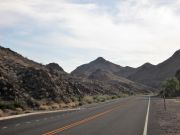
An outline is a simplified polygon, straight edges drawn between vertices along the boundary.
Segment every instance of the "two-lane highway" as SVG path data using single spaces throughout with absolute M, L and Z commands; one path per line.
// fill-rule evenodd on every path
M 41 114 L 30 116 L 23 117 L 0 121 L 0 135 L 55 135 L 53 134 L 62 135 L 146 135 L 146 126 L 148 128 L 148 117 L 147 113 L 148 109 L 148 105 L 150 104 L 149 96 L 140 96 L 138 97 L 132 97 L 124 98 L 104 103 L 85 106 L 81 110 L 66 112 L 60 112 L 45 114 Z

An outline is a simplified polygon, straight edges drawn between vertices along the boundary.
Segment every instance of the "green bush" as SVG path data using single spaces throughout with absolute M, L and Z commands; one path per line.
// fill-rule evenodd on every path
M 10 109 L 15 110 L 17 108 L 22 108 L 22 106 L 21 105 L 17 103 L 13 103 L 5 104 L 0 103 L 0 109 Z
M 94 101 L 92 96 L 84 96 L 82 100 L 86 103 L 90 104 L 94 102 L 92 101 Z
M 171 78 L 165 81 L 163 85 L 162 86 L 162 91 L 161 89 L 160 93 L 161 96 L 170 97 L 174 97 L 179 95 L 180 91 L 180 84 L 179 80 L 176 80 L 178 79 L 174 77 L 172 78 Z
M 109 96 L 111 95 L 99 95 L 94 97 L 95 102 L 105 102 L 107 100 L 115 99 L 119 97 L 120 96 L 115 95 Z
M 119 97 L 115 95 L 110 98 L 112 99 L 117 99 Z

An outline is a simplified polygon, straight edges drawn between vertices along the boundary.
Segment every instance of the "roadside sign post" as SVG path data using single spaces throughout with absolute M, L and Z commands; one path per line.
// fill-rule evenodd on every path
M 163 93 L 164 93 L 163 95 L 164 103 L 164 109 L 166 112 L 166 105 L 165 96 L 165 89 Z

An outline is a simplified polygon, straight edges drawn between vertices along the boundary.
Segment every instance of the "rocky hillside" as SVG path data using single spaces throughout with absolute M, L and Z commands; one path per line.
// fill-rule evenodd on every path
M 128 66 L 124 67 L 114 74 L 118 74 L 116 75 L 131 79 L 131 76 L 136 76 L 136 74 L 141 76 L 141 73 L 143 75 L 145 71 L 153 67 L 153 66 L 155 66 L 150 63 L 146 63 L 141 66 L 137 68 L 133 68 Z
M 0 47 L 0 100 L 4 102 L 8 101 L 9 102 L 17 102 L 21 104 L 23 106 L 30 106 L 35 107 L 38 105 L 38 101 L 40 100 L 44 102 L 53 101 L 62 101 L 67 102 L 74 96 L 81 95 L 79 90 L 71 83 L 73 82 L 68 81 L 68 75 L 56 64 L 57 65 L 52 64 L 45 66 L 42 65 L 23 57 L 15 52 L 10 50 L 6 48 Z
M 177 50 L 170 58 L 163 62 L 157 65 L 147 64 L 149 65 L 143 66 L 141 67 L 132 74 L 127 77 L 127 78 L 136 82 L 143 83 L 143 84 L 157 88 L 159 88 L 160 87 L 162 82 L 168 78 L 173 77 L 178 69 L 180 69 L 180 50 Z
M 126 78 L 119 75 L 119 71 L 120 73 L 123 70 L 125 74 L 127 75 L 129 73 L 125 73 L 125 71 L 127 71 L 132 72 L 130 71 L 134 68 L 126 67 L 124 67 L 120 66 L 108 61 L 101 57 L 100 57 L 95 60 L 87 64 L 77 67 L 71 74 L 76 77 L 84 78 L 86 79 L 99 81 L 105 84 L 107 84 L 113 87 L 120 88 L 123 90 L 121 91 L 139 92 L 143 92 L 144 90 L 148 90 L 147 91 L 151 89 L 152 91 L 152 88 L 146 86 L 138 83 L 133 82 Z
M 113 63 L 108 61 L 101 57 L 98 57 L 97 59 L 87 64 L 82 65 L 78 67 L 73 71 L 72 72 L 71 74 L 77 77 L 88 77 L 91 73 L 96 71 L 96 70 L 100 69 L 104 71 L 113 73 L 119 71 L 122 67 Z
M 137 71 L 137 68 L 132 68 L 134 67 L 125 66 L 127 67 L 123 67 L 118 71 L 113 73 L 119 76 L 127 78 L 129 76 Z
M 73 76 L 77 76 L 79 77 L 92 79 L 103 80 L 114 80 L 114 78 L 116 78 L 115 80 L 119 80 L 120 82 L 124 80 L 134 82 L 146 85 L 157 89 L 161 87 L 162 82 L 169 78 L 174 76 L 177 70 L 180 69 L 180 50 L 178 50 L 168 59 L 161 63 L 157 65 L 153 65 L 150 63 L 146 63 L 141 66 L 137 68 L 133 68 L 128 66 L 124 67 L 114 64 L 108 61 L 101 57 L 100 57 L 93 61 L 87 64 L 80 66 L 71 73 Z
M 50 70 L 51 71 L 58 71 L 62 73 L 66 73 L 65 72 L 62 67 L 61 67 L 56 63 L 50 63 L 46 65 L 46 68 Z
M 4 102 L 17 102 L 24 107 L 38 107 L 39 101 L 44 102 L 54 101 L 59 102 L 64 102 L 66 103 L 71 101 L 75 97 L 80 97 L 86 94 L 92 94 L 96 92 L 90 88 L 85 82 L 81 84 L 81 81 L 70 76 L 66 73 L 63 70 L 60 66 L 54 63 L 49 64 L 45 66 L 32 61 L 22 56 L 11 50 L 6 48 L 0 47 L 0 99 L 1 103 Z M 97 91 L 101 88 L 97 83 Z
M 102 94 L 113 95 L 123 93 L 128 93 L 126 94 L 132 93 L 147 92 L 146 87 L 138 85 L 139 86 L 129 84 L 133 82 L 123 78 L 117 84 L 117 76 L 107 72 L 110 69 L 115 72 L 121 67 L 117 65 L 113 65 L 113 64 L 106 61 L 102 58 L 98 58 L 95 62 L 91 63 L 93 65 L 97 67 L 103 65 L 104 71 L 96 71 L 92 72 L 86 71 L 82 73 L 88 77 L 84 78 L 75 77 L 71 75 L 66 73 L 59 65 L 55 63 L 51 63 L 47 65 L 43 65 L 28 59 L 13 51 L 7 48 L 0 47 L 0 100 L 1 104 L 11 103 L 15 103 L 15 104 L 24 108 L 38 108 L 44 104 L 59 103 L 69 103 L 74 101 L 74 99 L 79 99 L 87 95 L 97 95 Z M 87 68 L 91 71 L 93 71 L 93 68 L 88 66 L 84 66 L 87 70 Z M 99 79 L 94 79 L 97 75 L 100 77 Z M 103 81 L 100 78 L 101 78 L 107 79 L 108 83 L 105 80 Z M 98 65 L 99 61 L 101 64 Z M 107 62 L 107 67 L 105 66 Z M 112 79 L 112 81 L 108 80 Z

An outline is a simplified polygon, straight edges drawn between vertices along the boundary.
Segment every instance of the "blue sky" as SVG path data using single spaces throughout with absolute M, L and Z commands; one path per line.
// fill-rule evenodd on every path
M 123 66 L 131 66 L 136 67 L 141 65 L 146 62 L 157 64 L 171 56 L 176 50 L 180 49 L 180 0 L 52 0 L 0 0 L 0 43 L 2 46 L 10 48 L 29 58 L 44 64 L 51 62 L 55 62 L 62 66 L 66 71 L 70 72 L 78 66 L 101 56 L 113 62 Z

